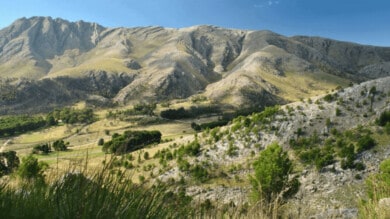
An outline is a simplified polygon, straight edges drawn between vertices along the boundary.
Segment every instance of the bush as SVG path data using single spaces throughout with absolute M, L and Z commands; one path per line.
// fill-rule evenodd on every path
M 328 102 L 331 102 L 335 100 L 337 98 L 331 94 L 327 94 L 326 97 L 325 95 L 323 99 Z
M 380 126 L 385 126 L 386 124 L 390 122 L 390 111 L 383 111 L 385 112 L 381 113 L 379 117 L 376 121 L 376 123 Z
M 385 131 L 389 136 L 390 134 L 390 122 L 387 122 L 385 126 Z
M 289 178 L 289 176 L 292 172 L 292 164 L 287 154 L 278 144 L 275 143 L 268 146 L 265 150 L 261 152 L 258 159 L 254 162 L 255 176 L 250 176 L 250 180 L 252 185 L 252 189 L 255 200 L 263 200 L 267 203 L 271 203 L 282 193 L 283 197 L 288 198 L 285 194 L 293 195 L 293 191 L 297 191 L 297 187 L 299 187 L 299 182 L 293 182 L 294 180 Z
M 185 146 L 180 147 L 177 152 L 179 156 L 187 155 L 192 156 L 197 156 L 199 155 L 201 151 L 200 149 L 201 147 L 197 139 L 194 140 L 194 141 Z
M 198 164 L 191 168 L 190 167 L 190 172 L 191 176 L 195 179 L 195 181 L 202 183 L 206 182 L 209 178 L 209 174 L 207 170 L 203 167 L 200 165 Z
M 34 179 L 41 180 L 44 178 L 43 171 L 47 168 L 48 164 L 43 162 L 38 162 L 38 159 L 34 157 L 30 154 L 29 156 L 22 158 L 22 162 L 17 171 L 18 176 L 21 178 L 29 181 Z
M 230 142 L 228 148 L 226 152 L 227 155 L 231 157 L 234 156 L 235 156 L 239 153 L 237 151 L 238 147 L 234 146 L 233 143 Z
M 359 139 L 357 143 L 357 152 L 359 153 L 372 148 L 376 145 L 376 143 L 375 141 L 370 135 L 366 134 Z
M 335 113 L 336 116 L 341 116 L 341 110 L 338 108 L 336 108 Z
M 189 171 L 190 169 L 190 163 L 186 160 L 182 158 L 179 158 L 177 161 L 178 166 L 179 170 L 184 171 Z

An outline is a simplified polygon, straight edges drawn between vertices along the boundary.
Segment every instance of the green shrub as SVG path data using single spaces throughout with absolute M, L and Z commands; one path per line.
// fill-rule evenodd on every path
M 326 97 L 325 95 L 323 99 L 328 102 L 331 102 L 335 100 L 336 98 L 337 97 L 331 94 L 327 94 Z
M 366 134 L 359 139 L 357 143 L 357 152 L 359 153 L 369 149 L 373 148 L 376 144 L 375 140 L 368 134 Z
M 341 110 L 338 108 L 336 108 L 335 113 L 336 116 L 341 116 Z
M 238 152 L 237 151 L 238 147 L 234 146 L 232 142 L 229 142 L 228 148 L 226 152 L 227 155 L 231 157 L 234 156 L 236 156 Z
M 385 131 L 389 136 L 390 134 L 390 122 L 387 122 L 385 126 Z
M 252 187 L 253 197 L 257 200 L 263 200 L 267 203 L 271 203 L 282 193 L 283 197 L 287 198 L 287 194 L 291 195 L 294 193 L 292 191 L 296 192 L 299 186 L 299 182 L 292 182 L 295 180 L 288 177 L 292 172 L 292 163 L 288 157 L 287 153 L 276 143 L 270 145 L 264 150 L 260 154 L 258 159 L 254 162 L 255 176 L 250 176 L 250 180 Z
M 195 140 L 185 146 L 180 147 L 177 152 L 180 156 L 186 155 L 193 156 L 197 156 L 199 155 L 201 151 L 200 149 L 201 147 L 197 139 L 195 139 Z
M 385 126 L 386 124 L 390 122 L 390 111 L 385 111 L 381 113 L 379 117 L 376 121 L 376 123 L 380 126 Z
M 209 178 L 209 174 L 207 170 L 202 166 L 198 164 L 193 167 L 190 168 L 190 172 L 191 176 L 195 179 L 195 181 L 202 183 L 206 182 Z
M 35 179 L 41 181 L 42 181 L 44 177 L 43 172 L 48 166 L 48 164 L 43 162 L 38 162 L 38 159 L 34 157 L 30 154 L 29 156 L 22 158 L 22 162 L 17 171 L 18 176 L 23 179 L 31 181 L 31 180 Z
M 182 158 L 179 158 L 177 161 L 178 166 L 179 170 L 184 171 L 189 171 L 190 169 L 190 165 L 188 161 Z

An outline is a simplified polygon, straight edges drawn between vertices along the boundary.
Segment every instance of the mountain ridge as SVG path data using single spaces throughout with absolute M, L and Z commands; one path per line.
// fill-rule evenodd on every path
M 390 48 L 370 46 L 332 40 L 327 38 L 298 36 L 286 37 L 267 30 L 262 31 L 229 29 L 207 25 L 201 25 L 177 29 L 158 27 L 110 28 L 82 21 L 71 22 L 58 18 L 44 17 L 20 18 L 9 26 L 0 31 L 0 77 L 4 81 L 11 79 L 25 80 L 39 87 L 37 81 L 47 79 L 56 81 L 60 78 L 94 80 L 93 75 L 103 72 L 113 78 L 120 79 L 119 74 L 133 79 L 121 81 L 121 86 L 115 88 L 117 93 L 109 95 L 108 101 L 123 104 L 141 99 L 149 101 L 162 101 L 176 99 L 183 99 L 196 95 L 203 95 L 212 102 L 234 107 L 262 107 L 277 103 L 293 101 L 322 93 L 338 86 L 345 86 L 351 82 L 360 82 L 390 75 Z M 81 95 L 69 95 L 75 101 L 84 100 L 90 96 L 97 94 L 85 89 L 89 84 L 80 84 Z M 30 105 L 21 104 L 22 100 L 15 99 L 11 101 L 1 101 L 15 111 L 15 102 L 24 106 Z M 65 90 L 59 92 L 66 94 L 73 93 L 64 86 Z M 20 86 L 14 89 L 22 93 L 25 88 Z

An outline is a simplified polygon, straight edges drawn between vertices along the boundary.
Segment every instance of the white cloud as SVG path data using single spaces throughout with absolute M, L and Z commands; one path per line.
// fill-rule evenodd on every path
M 254 5 L 255 8 L 262 8 L 274 6 L 280 4 L 280 1 L 278 0 L 270 0 L 266 1 L 262 1 L 257 4 Z

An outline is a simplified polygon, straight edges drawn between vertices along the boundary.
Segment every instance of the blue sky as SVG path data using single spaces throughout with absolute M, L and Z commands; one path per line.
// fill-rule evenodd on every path
M 81 20 L 95 22 L 108 27 L 129 27 L 154 25 L 179 28 L 202 24 L 207 24 L 231 28 L 258 30 L 270 30 L 287 36 L 298 35 L 321 36 L 341 40 L 373 45 L 390 46 L 390 0 L 249 0 L 108 0 L 10 0 L 0 2 L 0 28 L 8 26 L 19 17 L 44 16 L 58 17 L 73 21 Z

